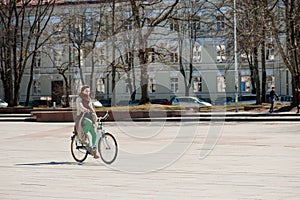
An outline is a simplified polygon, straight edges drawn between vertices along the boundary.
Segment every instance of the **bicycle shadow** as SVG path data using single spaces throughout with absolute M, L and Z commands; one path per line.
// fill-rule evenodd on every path
M 47 162 L 31 163 L 25 163 L 15 164 L 15 166 L 61 166 L 59 165 L 66 166 L 64 165 L 70 166 L 74 165 L 81 166 L 81 165 L 88 166 L 94 166 L 99 165 L 98 161 L 97 163 L 85 162 L 86 163 L 71 162 L 64 162 L 50 161 L 52 162 Z

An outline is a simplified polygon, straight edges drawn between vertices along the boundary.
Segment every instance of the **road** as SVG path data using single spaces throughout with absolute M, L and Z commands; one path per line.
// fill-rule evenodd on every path
M 290 199 L 300 199 L 300 122 L 199 122 L 109 122 L 105 123 L 106 130 L 114 134 L 118 140 L 120 151 L 116 162 L 110 166 L 104 165 L 100 159 L 96 160 L 91 157 L 81 164 L 75 162 L 70 153 L 70 138 L 74 124 L 70 123 L 5 122 L 0 122 L 1 154 L 2 161 L 0 165 L 0 199 L 8 200 L 75 199 L 186 199 Z

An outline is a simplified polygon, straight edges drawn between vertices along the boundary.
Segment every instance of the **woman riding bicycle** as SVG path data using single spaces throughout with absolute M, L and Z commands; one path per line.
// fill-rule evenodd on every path
M 93 150 L 93 154 L 94 158 L 99 158 L 99 155 L 97 154 L 96 145 L 96 138 L 97 134 L 96 131 L 95 124 L 97 117 L 92 101 L 90 95 L 90 87 L 86 85 L 81 88 L 81 91 L 79 95 L 80 96 L 76 99 L 77 117 L 76 115 L 75 126 L 76 130 L 80 137 L 83 143 L 87 145 L 89 143 L 88 140 L 88 135 L 86 134 L 90 133 L 92 137 L 92 143 L 91 145 Z

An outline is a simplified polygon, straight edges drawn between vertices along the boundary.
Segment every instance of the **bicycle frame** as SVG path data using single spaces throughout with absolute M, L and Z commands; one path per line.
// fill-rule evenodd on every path
M 102 120 L 103 120 L 107 119 L 109 115 L 108 112 L 108 110 L 105 115 L 102 117 L 98 117 L 96 121 L 97 123 L 97 128 L 96 143 L 96 147 L 98 150 L 98 144 L 100 139 L 104 136 L 105 130 L 103 129 L 103 125 Z M 89 145 L 87 147 L 91 148 L 91 141 L 90 136 L 91 136 L 89 133 L 88 137 Z M 106 140 L 103 141 L 105 141 L 105 145 L 108 146 L 106 142 Z

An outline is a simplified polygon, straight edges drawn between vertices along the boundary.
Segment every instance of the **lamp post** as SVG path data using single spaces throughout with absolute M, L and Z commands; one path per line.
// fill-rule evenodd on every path
M 235 98 L 236 112 L 238 112 L 238 96 L 239 86 L 239 82 L 238 77 L 239 79 L 238 73 L 238 69 L 237 52 L 237 30 L 236 13 L 236 0 L 234 0 L 234 52 L 235 66 L 235 70 L 234 68 L 235 74 Z

